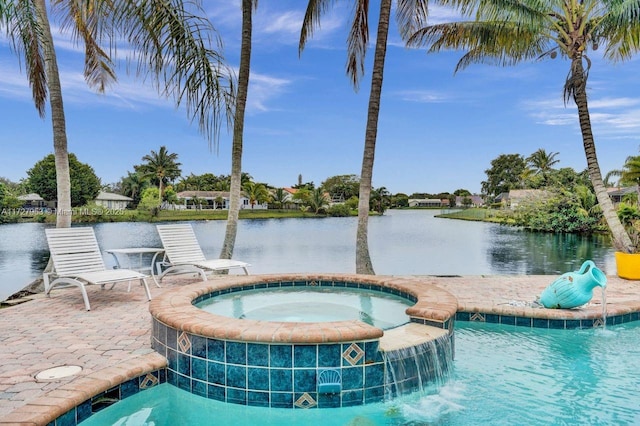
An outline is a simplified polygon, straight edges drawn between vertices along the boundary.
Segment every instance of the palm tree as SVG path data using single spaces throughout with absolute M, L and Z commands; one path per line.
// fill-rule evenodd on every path
M 606 45 L 603 53 L 607 59 L 626 60 L 640 48 L 640 3 L 635 0 L 444 0 L 444 3 L 458 6 L 465 16 L 475 14 L 475 21 L 463 21 L 426 26 L 415 32 L 408 40 L 408 44 L 413 46 L 428 45 L 431 53 L 451 48 L 467 50 L 456 66 L 456 72 L 473 63 L 485 63 L 505 66 L 547 57 L 554 58 L 559 54 L 570 61 L 569 72 L 564 85 L 565 103 L 572 100 L 576 104 L 589 175 L 604 216 L 612 235 L 614 245 L 619 251 L 634 252 L 632 241 L 618 217 L 604 185 L 597 157 L 587 100 L 586 85 L 591 62 L 586 52 L 591 48 L 597 49 L 600 44 Z
M 533 153 L 526 159 L 527 163 L 532 170 L 534 174 L 542 176 L 543 185 L 546 184 L 548 174 L 559 161 L 556 157 L 559 153 L 555 152 L 548 153 L 543 149 L 539 149 Z
M 85 79 L 89 86 L 100 92 L 116 80 L 115 68 L 116 46 L 124 39 L 132 48 L 119 50 L 130 53 L 130 58 L 137 62 L 137 74 L 153 76 L 160 94 L 173 98 L 177 105 L 184 104 L 189 117 L 198 121 L 200 129 L 210 141 L 216 143 L 221 115 L 227 111 L 232 89 L 231 72 L 224 64 L 221 55 L 210 47 L 211 42 L 218 39 L 209 21 L 189 11 L 200 11 L 197 2 L 186 3 L 182 0 L 154 1 L 119 0 L 107 2 L 81 2 L 58 0 L 52 3 L 52 10 L 62 17 L 62 28 L 71 29 L 75 41 L 82 41 L 85 47 Z M 65 117 L 55 48 L 49 22 L 45 0 L 0 0 L 0 29 L 6 29 L 12 42 L 13 50 L 24 56 L 27 74 L 36 108 L 43 118 L 47 96 L 50 103 L 56 165 L 58 210 L 71 211 L 70 184 Z M 56 227 L 70 227 L 71 215 L 57 215 Z M 109 52 L 102 49 L 105 45 L 110 46 Z
M 127 176 L 121 180 L 121 189 L 123 194 L 130 197 L 134 199 L 135 203 L 139 202 L 141 192 L 146 188 L 149 183 L 147 179 L 143 178 L 140 174 L 136 173 L 128 172 Z
M 272 198 L 274 203 L 279 207 L 277 208 L 283 209 L 288 200 L 289 196 L 289 194 L 282 188 L 277 188 L 274 193 Z
M 169 182 L 174 180 L 180 176 L 181 172 L 180 167 L 181 163 L 177 162 L 178 154 L 174 153 L 168 153 L 166 146 L 161 146 L 158 152 L 152 150 L 150 154 L 143 156 L 142 159 L 146 164 L 135 166 L 137 172 L 141 173 L 143 178 L 149 178 L 152 182 L 158 185 L 161 201 L 163 199 L 164 189 L 164 185 Z
M 626 159 L 623 168 L 620 173 L 620 179 L 621 183 L 629 185 L 635 185 L 637 193 L 637 204 L 640 209 L 640 156 L 631 156 Z
M 392 0 L 381 0 L 369 100 L 359 192 L 358 219 L 356 242 L 356 273 L 367 274 L 375 274 L 371 260 L 368 244 L 368 225 L 369 203 L 372 186 L 372 179 L 383 78 L 384 66 L 391 10 Z M 369 31 L 368 22 L 369 0 L 354 0 L 354 17 L 348 39 L 347 73 L 354 88 L 358 89 L 360 79 L 364 73 L 364 61 L 368 43 Z M 397 0 L 396 13 L 399 29 L 403 35 L 408 35 L 425 23 L 428 13 L 427 0 Z M 299 53 L 304 49 L 307 39 L 312 36 L 313 30 L 320 25 L 320 18 L 334 2 L 329 0 L 309 0 L 302 27 L 299 45 Z
M 265 185 L 261 183 L 248 182 L 243 185 L 243 190 L 244 194 L 249 200 L 252 210 L 256 203 L 263 203 L 268 201 L 270 197 L 269 193 Z
M 252 38 L 252 14 L 257 5 L 257 0 L 242 0 L 242 32 L 240 60 L 237 91 L 234 115 L 234 124 L 232 148 L 232 159 L 230 193 L 229 199 L 230 203 L 227 218 L 225 236 L 221 251 L 220 258 L 225 259 L 231 259 L 233 254 L 237 232 L 242 184 L 242 163 L 243 141 L 244 120 L 249 81 Z
M 329 199 L 327 193 L 323 189 L 319 188 L 315 188 L 315 189 L 311 191 L 310 196 L 308 199 L 308 204 L 311 210 L 312 210 L 317 214 L 322 210 L 326 208 L 329 204 Z

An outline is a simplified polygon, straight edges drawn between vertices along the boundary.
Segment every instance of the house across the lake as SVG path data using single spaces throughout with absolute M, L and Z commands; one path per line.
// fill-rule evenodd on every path
M 176 194 L 180 204 L 189 209 L 228 209 L 230 202 L 230 192 L 226 191 L 183 191 Z M 267 209 L 268 207 L 267 203 L 256 203 L 252 206 L 249 198 L 241 196 L 240 201 L 241 205 L 241 209 L 252 209 L 256 210 L 261 209 Z
M 103 207 L 107 209 L 120 210 L 126 209 L 128 205 L 133 199 L 129 197 L 122 195 L 100 191 L 95 200 L 96 205 Z

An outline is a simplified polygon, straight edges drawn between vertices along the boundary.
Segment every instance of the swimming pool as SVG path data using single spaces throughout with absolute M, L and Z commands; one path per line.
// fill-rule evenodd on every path
M 410 318 L 404 311 L 415 302 L 393 294 L 361 289 L 326 287 L 291 287 L 287 288 L 246 290 L 241 292 L 225 294 L 200 302 L 196 306 L 208 312 L 233 318 L 272 321 L 295 322 L 318 322 L 359 320 L 384 330 L 410 322 Z
M 444 385 L 387 402 L 335 409 L 288 410 L 228 404 L 199 397 L 167 384 L 139 393 L 95 414 L 81 425 L 88 426 L 109 424 L 126 425 L 153 425 L 157 426 L 181 424 L 198 425 L 212 424 L 221 425 L 306 425 L 311 424 L 334 425 L 511 425 L 516 424 L 539 425 L 559 424 L 572 425 L 640 424 L 640 406 L 637 395 L 640 384 L 640 321 L 607 328 L 566 330 L 530 328 L 494 324 L 457 322 L 455 327 L 456 341 L 456 356 L 451 377 Z

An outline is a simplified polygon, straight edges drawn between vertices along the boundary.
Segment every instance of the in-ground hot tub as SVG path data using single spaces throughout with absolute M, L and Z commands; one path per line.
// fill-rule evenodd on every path
M 153 319 L 152 348 L 168 358 L 167 381 L 185 390 L 208 398 L 239 404 L 287 408 L 340 407 L 381 401 L 397 394 L 415 391 L 434 381 L 447 370 L 453 357 L 453 330 L 457 301 L 453 295 L 429 283 L 427 279 L 335 274 L 298 274 L 294 275 L 265 275 L 228 277 L 186 286 L 168 291 L 151 302 L 150 309 Z M 312 322 L 299 321 L 301 313 L 319 307 Z M 222 307 L 218 313 L 208 312 L 196 306 L 212 302 Z M 258 305 L 261 295 L 278 294 L 266 306 Z M 290 309 L 298 298 L 301 308 L 292 317 Z M 341 291 L 345 299 L 356 299 L 357 303 L 339 301 Z M 330 294 L 330 301 L 320 299 L 320 294 Z

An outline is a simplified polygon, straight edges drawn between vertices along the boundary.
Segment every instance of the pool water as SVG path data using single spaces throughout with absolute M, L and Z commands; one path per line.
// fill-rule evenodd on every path
M 456 357 L 451 378 L 442 386 L 380 404 L 372 404 L 348 408 L 298 410 L 261 408 L 222 403 L 193 395 L 167 384 L 139 393 L 93 415 L 81 425 L 210 425 L 343 425 L 358 426 L 389 425 L 589 425 L 640 425 L 640 321 L 602 329 L 566 330 L 533 329 L 500 325 L 457 322 L 456 327 Z
M 402 297 L 378 291 L 340 287 L 307 287 L 272 288 L 240 291 L 221 295 L 206 300 L 197 304 L 201 309 L 216 314 L 236 318 L 269 321 L 296 322 L 314 322 L 343 321 L 356 319 L 382 329 L 387 329 L 409 322 L 409 316 L 405 314 L 406 309 L 415 303 Z

